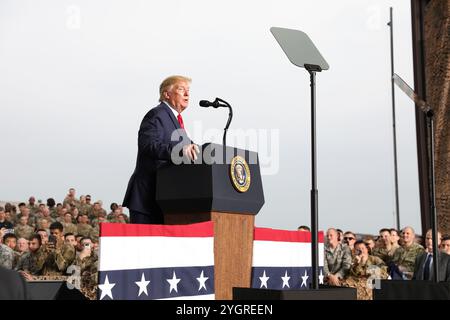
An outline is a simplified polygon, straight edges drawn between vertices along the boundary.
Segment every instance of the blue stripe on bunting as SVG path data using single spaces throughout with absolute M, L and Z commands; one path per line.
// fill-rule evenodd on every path
M 312 280 L 311 267 L 252 267 L 252 277 L 251 288 L 259 288 L 279 290 L 288 290 L 292 289 L 296 290 L 309 288 Z M 319 267 L 319 281 L 322 285 L 323 268 Z
M 105 300 L 111 299 L 110 293 L 113 300 L 140 300 L 161 299 L 188 296 L 205 295 L 214 294 L 214 266 L 197 266 L 195 267 L 178 267 L 143 269 L 104 271 L 99 271 L 99 283 L 98 298 Z M 135 283 L 140 281 L 142 289 L 141 288 Z M 143 280 L 150 281 L 146 286 Z M 147 288 L 147 294 L 142 290 Z M 144 279 L 141 278 L 143 273 Z M 203 288 L 200 284 L 204 284 Z M 203 278 L 201 276 L 203 271 Z M 106 276 L 108 280 L 106 283 Z M 172 288 L 170 282 L 172 283 Z

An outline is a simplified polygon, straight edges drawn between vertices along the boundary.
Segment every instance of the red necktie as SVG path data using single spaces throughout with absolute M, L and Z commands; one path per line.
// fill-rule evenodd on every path
M 184 129 L 184 125 L 183 120 L 181 114 L 178 114 L 177 119 L 179 123 L 181 128 Z

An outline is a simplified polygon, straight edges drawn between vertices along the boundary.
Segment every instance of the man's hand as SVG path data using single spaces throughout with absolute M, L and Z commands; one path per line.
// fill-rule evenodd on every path
M 19 273 L 25 280 L 30 281 L 34 280 L 34 277 L 30 274 L 24 271 L 19 271 Z
M 56 248 L 56 244 L 53 242 L 48 242 L 46 245 L 48 251 L 52 252 L 55 251 Z
M 185 145 L 183 148 L 183 155 L 189 159 L 189 160 L 193 161 L 197 160 L 197 156 L 199 153 L 200 152 L 198 146 L 195 144 L 188 144 L 190 145 Z
M 338 286 L 340 285 L 338 276 L 331 274 L 329 274 L 327 278 L 327 281 L 329 285 Z

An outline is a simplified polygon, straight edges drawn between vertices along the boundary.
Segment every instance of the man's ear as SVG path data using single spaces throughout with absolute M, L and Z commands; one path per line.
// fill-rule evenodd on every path
M 169 95 L 168 91 L 164 91 L 163 94 L 166 99 L 169 99 Z

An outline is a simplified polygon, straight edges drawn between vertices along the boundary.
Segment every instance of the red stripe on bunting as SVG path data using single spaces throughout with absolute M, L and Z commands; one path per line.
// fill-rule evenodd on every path
M 311 243 L 311 233 L 302 231 L 293 231 L 281 230 L 269 228 L 255 228 L 254 236 L 254 240 L 272 241 L 289 242 L 302 242 Z M 323 231 L 319 231 L 318 235 L 319 243 L 324 243 L 324 235 Z
M 214 237 L 214 223 L 211 221 L 186 225 L 161 225 L 139 224 L 100 223 L 100 237 L 125 237 L 148 236 L 180 237 Z

